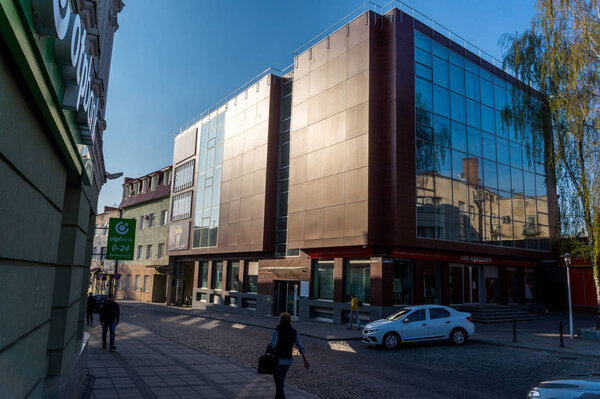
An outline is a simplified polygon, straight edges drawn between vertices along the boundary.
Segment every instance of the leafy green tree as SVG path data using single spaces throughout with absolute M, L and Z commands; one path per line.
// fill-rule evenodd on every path
M 544 135 L 549 142 L 545 156 L 549 169 L 555 171 L 561 216 L 562 235 L 571 238 L 574 255 L 589 258 L 592 262 L 598 307 L 596 328 L 600 330 L 600 279 L 598 265 L 600 253 L 600 34 L 600 0 L 538 0 L 536 6 L 538 11 L 529 29 L 521 33 L 505 35 L 501 41 L 505 49 L 504 66 L 512 69 L 520 80 L 529 83 L 541 93 L 540 99 L 546 106 L 540 106 L 530 89 L 516 90 L 512 93 L 512 107 L 503 111 L 503 119 L 515 127 L 515 131 L 525 138 L 528 122 L 553 135 Z M 532 143 L 532 148 L 536 148 L 536 143 Z

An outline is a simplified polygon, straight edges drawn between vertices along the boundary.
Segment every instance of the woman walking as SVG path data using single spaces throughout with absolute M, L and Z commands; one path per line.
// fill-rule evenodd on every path
M 276 394 L 275 399 L 285 399 L 284 386 L 284 380 L 287 373 L 292 362 L 292 350 L 295 343 L 303 358 L 305 368 L 309 369 L 309 364 L 305 354 L 305 350 L 303 346 L 298 333 L 291 325 L 291 317 L 289 313 L 281 313 L 279 325 L 273 330 L 271 342 L 269 344 L 270 352 L 274 353 L 278 360 L 274 375 L 273 375 L 276 387 Z

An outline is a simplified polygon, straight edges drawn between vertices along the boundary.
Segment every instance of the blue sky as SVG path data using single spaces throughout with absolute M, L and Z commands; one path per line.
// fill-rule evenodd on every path
M 282 69 L 292 63 L 294 50 L 366 2 L 362 0 L 305 0 L 299 1 L 251 0 L 180 0 L 169 2 L 158 0 L 128 0 L 119 18 L 120 27 L 115 36 L 106 112 L 107 128 L 104 134 L 104 153 L 106 168 L 110 173 L 123 172 L 126 177 L 138 177 L 171 164 L 174 133 L 180 127 L 255 76 L 269 67 Z M 497 41 L 503 33 L 526 30 L 535 11 L 533 0 L 404 0 L 406 4 L 457 34 L 497 58 L 503 55 Z M 98 211 L 120 202 L 122 178 L 107 183 L 101 190 Z M 377 3 L 384 6 L 388 0 Z

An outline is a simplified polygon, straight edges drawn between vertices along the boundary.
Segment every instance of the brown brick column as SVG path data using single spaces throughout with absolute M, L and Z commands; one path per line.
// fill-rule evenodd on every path
M 194 261 L 194 271 L 193 284 L 193 288 L 198 288 L 200 287 L 199 280 L 199 266 L 200 262 L 198 261 Z
M 370 272 L 370 296 L 369 303 L 374 306 L 382 306 L 383 300 L 383 265 L 381 257 L 371 257 Z
M 343 258 L 335 258 L 334 261 L 334 302 L 344 302 L 344 298 L 343 275 Z
M 208 262 L 208 274 L 207 283 L 208 289 L 212 289 L 212 281 L 213 271 L 212 273 L 213 266 L 213 262 L 214 261 L 210 260 Z
M 223 260 L 222 263 L 223 270 L 221 271 L 223 272 L 222 277 L 223 281 L 222 282 L 222 291 L 225 291 L 230 289 L 227 287 L 228 265 L 229 261 Z
M 413 304 L 417 305 L 424 304 L 424 261 L 418 259 L 414 261 L 413 280 Z

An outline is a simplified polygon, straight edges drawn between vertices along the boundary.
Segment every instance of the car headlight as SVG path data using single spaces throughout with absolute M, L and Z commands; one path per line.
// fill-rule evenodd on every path
M 365 333 L 371 333 L 379 330 L 379 328 L 365 328 Z
M 540 392 L 535 389 L 531 389 L 533 390 L 530 390 L 527 397 L 530 398 L 537 398 L 541 397 L 541 396 Z

